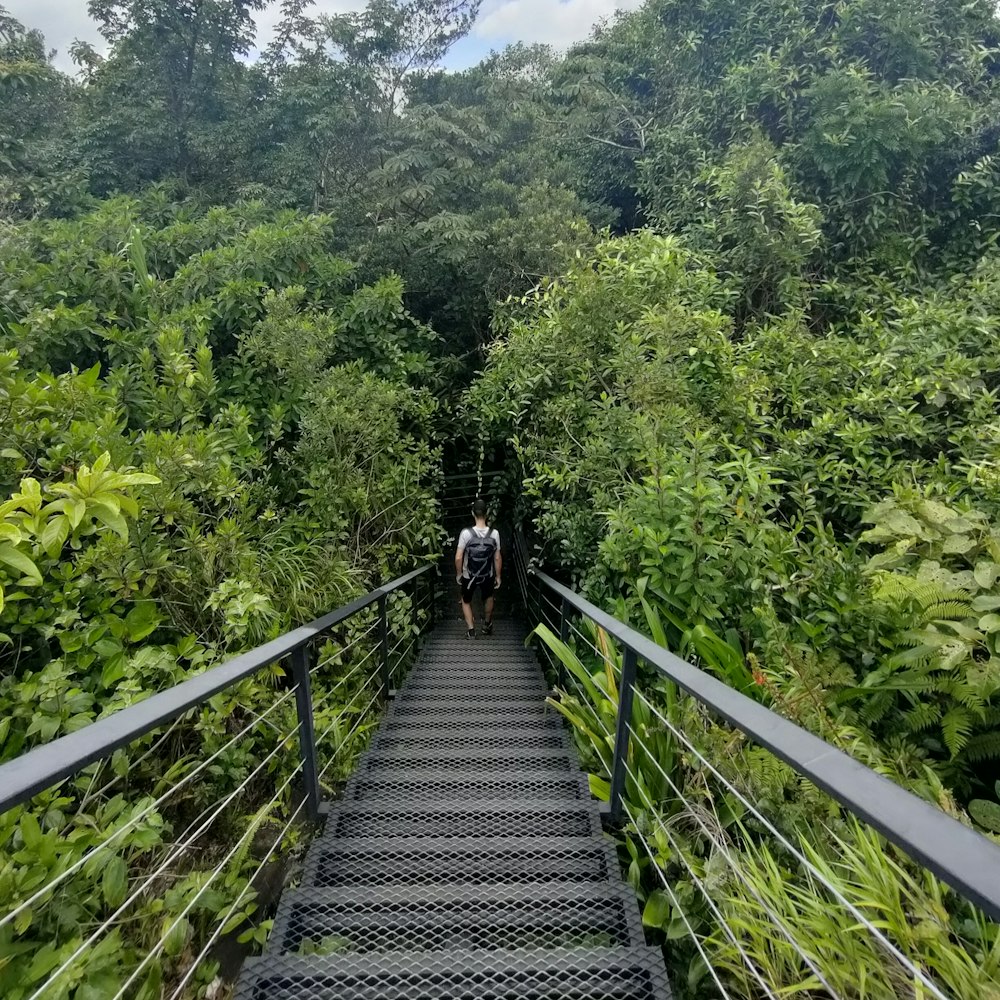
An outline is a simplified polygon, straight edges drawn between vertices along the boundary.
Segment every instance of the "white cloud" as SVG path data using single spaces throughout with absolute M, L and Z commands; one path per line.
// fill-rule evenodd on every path
M 564 48 L 589 36 L 595 23 L 614 14 L 616 9 L 635 10 L 644 0 L 487 0 L 474 31 L 475 36 L 500 42 L 518 40 L 547 43 L 559 48 Z
M 595 23 L 614 14 L 616 9 L 636 9 L 643 0 L 486 0 L 472 37 L 497 48 L 511 41 L 544 42 L 562 48 L 587 37 Z M 75 39 L 90 41 L 103 50 L 103 43 L 96 26 L 87 13 L 87 0 L 0 0 L 12 15 L 30 28 L 40 29 L 45 34 L 47 46 L 58 51 L 56 63 L 62 70 L 73 71 L 67 50 Z M 258 47 L 265 47 L 280 16 L 279 3 L 274 2 L 259 16 Z M 366 0 L 317 0 L 314 10 L 329 13 L 360 9 L 366 6 Z
M 6 7 L 9 13 L 28 28 L 41 30 L 45 36 L 47 48 L 58 50 L 56 62 L 60 69 L 71 71 L 73 67 L 68 53 L 69 47 L 75 39 L 90 41 L 102 49 L 103 43 L 95 23 L 91 20 L 87 11 L 87 0 L 0 0 L 0 6 Z
M 29 28 L 41 30 L 45 36 L 48 49 L 57 49 L 56 65 L 65 72 L 74 70 L 68 53 L 70 45 L 76 39 L 92 42 L 102 52 L 105 47 L 96 25 L 87 12 L 87 0 L 0 0 L 0 7 L 6 7 L 10 14 Z M 258 42 L 261 48 L 265 47 L 280 17 L 280 3 L 274 2 L 258 17 Z M 314 11 L 324 13 L 342 12 L 364 8 L 365 0 L 316 0 Z

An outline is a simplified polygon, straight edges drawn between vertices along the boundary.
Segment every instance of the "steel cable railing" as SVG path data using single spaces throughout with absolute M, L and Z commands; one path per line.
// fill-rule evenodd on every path
M 92 863 L 95 855 L 109 848 L 138 826 L 141 820 L 151 815 L 163 805 L 174 795 L 207 769 L 240 740 L 260 721 L 265 719 L 293 696 L 295 692 L 294 687 L 272 705 L 259 717 L 245 727 L 166 792 L 116 830 L 107 838 L 38 890 L 31 896 L 0 917 L 0 928 L 11 922 L 22 913 L 29 909 L 86 865 Z
M 141 800 L 124 822 L 40 886 L 34 885 L 0 917 L 0 926 L 15 942 L 79 875 L 93 882 L 113 858 L 115 867 L 126 864 L 121 895 L 108 905 L 89 906 L 93 921 L 82 925 L 70 940 L 52 939 L 53 961 L 36 962 L 42 973 L 32 978 L 24 1000 L 39 1000 L 86 978 L 87 961 L 113 937 L 118 948 L 123 929 L 148 918 L 150 902 L 163 899 L 173 886 L 185 887 L 155 940 L 146 944 L 114 996 L 124 997 L 140 987 L 139 979 L 155 971 L 178 932 L 192 937 L 191 913 L 203 914 L 207 894 L 237 894 L 222 917 L 191 943 L 200 950 L 192 963 L 171 973 L 173 996 L 179 997 L 234 917 L 245 923 L 248 914 L 239 909 L 253 889 L 255 874 L 242 881 L 249 847 L 267 819 L 281 817 L 284 827 L 257 867 L 257 874 L 278 849 L 295 823 L 314 816 L 321 785 L 332 767 L 359 749 L 366 725 L 392 692 L 388 679 L 402 673 L 418 648 L 422 631 L 433 622 L 435 586 L 427 566 L 303 628 L 69 736 L 61 738 L 0 767 L 0 812 L 19 806 L 30 812 L 31 797 L 166 725 L 169 731 L 193 732 L 180 726 L 185 716 L 215 694 L 244 681 L 279 659 L 290 663 L 291 683 L 263 709 L 241 704 L 245 724 L 156 797 Z M 198 778 L 228 779 L 220 766 L 233 759 L 247 773 L 193 816 L 177 813 L 177 801 L 189 803 Z M 184 830 L 167 844 L 148 831 L 164 829 L 163 816 L 181 818 Z M 264 737 L 271 746 L 257 761 L 230 757 L 242 744 L 252 753 Z M 115 781 L 98 785 L 94 778 L 82 795 L 96 801 L 113 790 Z M 247 798 L 251 818 L 240 827 L 232 811 Z M 277 776 L 265 802 L 257 799 L 271 772 Z M 211 869 L 201 871 L 201 859 L 215 854 Z M 287 751 L 298 742 L 299 758 L 293 764 Z M 129 846 L 139 832 L 145 835 L 140 847 Z M 320 720 L 321 735 L 313 733 L 313 718 Z M 158 736 L 152 746 L 166 746 L 165 736 Z M 234 828 L 240 833 L 233 843 L 227 838 Z M 321 640 L 323 647 L 314 658 L 311 653 Z M 175 965 L 184 958 L 171 950 Z
M 675 855 L 685 864 L 693 883 L 701 894 L 721 929 L 764 993 L 771 1000 L 777 1000 L 774 990 L 767 982 L 735 935 L 726 924 L 717 906 L 702 881 L 688 862 L 685 854 L 662 820 L 658 818 L 658 827 L 667 838 Z M 617 664 L 607 650 L 602 650 L 571 620 L 563 620 L 561 627 L 574 649 L 582 648 L 597 661 L 611 668 L 617 678 L 621 678 L 621 665 Z M 654 756 L 649 753 L 649 760 L 669 784 L 679 800 L 687 806 L 692 817 L 708 837 L 712 833 Z M 840 1000 L 838 993 L 829 985 L 813 958 L 802 951 L 803 960 L 827 991 L 832 1000 Z M 655 811 L 657 806 L 646 793 L 642 782 L 626 760 L 625 767 L 647 808 Z M 576 697 L 585 701 L 590 700 L 580 684 L 570 672 L 568 678 Z M 678 912 L 683 913 L 672 887 L 664 880 L 662 871 L 657 865 L 657 872 Z M 775 918 L 780 932 L 795 948 L 800 946 L 779 918 Z M 542 597 L 554 616 L 561 616 L 562 608 L 543 592 Z M 634 746 L 643 746 L 642 737 L 629 725 L 629 732 Z M 634 828 L 640 829 L 629 803 L 623 805 Z M 612 735 L 599 714 L 595 717 L 606 737 L 612 740 Z M 727 994 L 713 968 L 713 976 L 723 995 Z M 550 616 L 546 623 L 554 632 L 555 618 Z M 698 942 L 702 960 L 708 964 L 708 957 Z M 747 890 L 753 891 L 752 883 L 746 879 Z M 742 872 L 733 865 L 736 875 L 743 876 Z M 758 895 L 758 902 L 766 909 L 763 899 Z M 638 688 L 636 694 L 646 700 Z M 649 850 L 648 842 L 644 840 L 644 846 Z M 693 930 L 688 924 L 688 929 L 693 936 Z M 650 853 L 650 859 L 655 863 L 655 859 Z
M 149 874 L 144 877 L 140 885 L 81 943 L 76 950 L 53 971 L 45 982 L 28 1000 L 37 1000 L 58 981 L 61 975 L 73 966 L 94 944 L 106 932 L 119 921 L 123 914 L 147 892 L 198 840 L 224 811 L 249 785 L 256 776 L 284 749 L 296 733 L 293 727 L 278 744 L 237 787 L 220 801 L 210 817 L 197 828 L 186 840 L 182 838 L 181 842 L 169 851 L 166 858 Z M 300 763 L 293 774 L 302 768 Z
M 737 964 L 746 976 L 735 996 L 757 995 L 775 1000 L 791 989 L 779 960 L 772 965 L 762 956 L 769 950 L 800 970 L 794 989 L 836 1000 L 856 994 L 842 968 L 848 945 L 867 937 L 874 951 L 854 951 L 885 964 L 865 976 L 883 975 L 883 989 L 906 982 L 906 996 L 964 1000 L 970 984 L 1000 974 L 1000 941 L 979 961 L 968 951 L 946 976 L 934 959 L 922 953 L 904 924 L 891 924 L 881 904 L 864 894 L 864 881 L 837 883 L 841 875 L 806 844 L 800 848 L 749 794 L 723 772 L 738 766 L 733 758 L 716 764 L 687 728 L 693 718 L 710 734 L 736 731 L 798 772 L 801 787 L 814 786 L 810 795 L 831 795 L 841 816 L 865 827 L 894 843 L 925 871 L 923 886 L 940 878 L 995 921 L 1000 915 L 1000 851 L 995 844 L 752 700 L 687 664 L 544 574 L 532 562 L 522 536 L 515 546 L 516 574 L 530 618 L 546 627 L 538 636 L 551 664 L 556 653 L 561 679 L 555 697 L 614 749 L 613 759 L 579 728 L 578 743 L 612 793 L 606 809 L 612 822 L 621 822 L 648 861 L 656 882 L 722 996 L 733 995 Z M 821 943 L 795 921 L 810 911 L 800 908 L 807 896 L 832 924 Z M 747 919 L 772 928 L 770 943 L 751 948 Z M 772 850 L 784 851 L 793 867 L 775 867 Z M 678 895 L 678 876 L 687 883 L 690 898 Z M 775 884 L 754 878 L 773 869 Z M 585 689 L 576 676 L 589 674 L 594 684 Z M 719 794 L 727 797 L 725 821 L 719 807 Z M 893 890 L 905 907 L 903 882 Z M 614 737 L 603 720 L 616 718 Z M 752 833 L 744 818 L 760 825 Z M 794 872 L 799 888 L 787 883 Z M 666 681 L 663 695 L 654 682 Z M 710 876 L 704 855 L 713 859 Z
M 843 894 L 837 886 L 820 871 L 778 828 L 757 806 L 716 768 L 681 730 L 670 722 L 646 697 L 641 690 L 637 690 L 637 695 L 646 705 L 654 716 L 681 742 L 697 761 L 713 775 L 727 791 L 734 795 L 740 802 L 768 832 L 812 877 L 816 879 L 853 918 L 871 934 L 893 959 L 899 962 L 915 980 L 939 1000 L 950 1000 L 903 952 L 892 943 L 882 930 Z M 682 792 L 670 776 L 665 773 L 655 758 L 651 758 L 652 763 L 680 800 L 688 804 Z M 709 832 L 693 809 L 690 814 L 708 836 Z
M 710 830 L 699 814 L 670 776 L 665 773 L 657 760 L 652 758 L 654 764 L 677 797 L 686 807 L 690 816 L 713 845 L 713 849 L 717 851 L 723 856 L 730 868 L 764 911 L 768 911 L 768 905 L 729 851 L 723 839 L 717 832 L 724 826 L 712 799 L 712 808 L 717 830 Z M 831 996 L 837 997 L 836 993 L 827 981 L 815 961 L 815 957 L 806 952 L 785 921 L 775 914 L 768 913 L 778 930 L 787 941 L 799 951 L 806 964 Z M 632 729 L 633 737 L 641 742 L 641 738 Z M 647 806 L 652 809 L 654 804 L 647 800 Z M 687 865 L 686 857 L 681 856 Z M 754 813 L 759 815 L 758 811 L 754 809 Z

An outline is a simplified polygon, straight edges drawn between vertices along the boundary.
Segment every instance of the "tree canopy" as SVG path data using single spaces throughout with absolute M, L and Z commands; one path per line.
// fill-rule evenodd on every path
M 443 552 L 442 477 L 500 463 L 507 488 L 494 500 L 548 568 L 665 645 L 992 837 L 1000 831 L 1000 22 L 992 0 L 646 0 L 563 50 L 517 43 L 461 71 L 446 67 L 480 14 L 480 0 L 371 0 L 362 10 L 323 14 L 305 0 L 90 0 L 105 46 L 73 45 L 74 73 L 60 72 L 42 34 L 0 10 L 0 757 L 7 761 L 348 601 Z M 208 862 L 190 855 L 140 895 L 134 919 L 115 924 L 128 872 L 147 878 L 210 803 L 234 794 L 271 762 L 212 846 L 259 814 L 268 781 L 290 815 L 292 767 L 261 732 L 237 751 L 226 740 L 272 707 L 286 678 L 277 668 L 138 746 L 0 819 L 0 894 L 25 908 L 0 930 L 0 996 L 27 1000 L 95 928 L 114 923 L 112 943 L 83 956 L 47 995 L 74 1000 L 112 997 L 141 970 L 136 996 L 157 1000 L 182 979 L 188 996 L 219 996 L 218 962 L 190 963 L 220 922 L 252 948 L 266 938 L 269 913 L 239 856 L 224 887 L 190 911 Z M 679 997 L 713 997 L 705 955 L 733 997 L 756 998 L 760 989 L 696 889 L 709 881 L 779 996 L 899 999 L 900 979 L 881 950 L 858 945 L 785 884 L 797 874 L 777 839 L 745 818 L 724 788 L 656 731 L 671 776 L 698 807 L 684 809 L 651 769 L 641 776 L 663 807 L 622 834 L 649 932 L 665 945 Z M 665 711 L 747 796 L 767 805 L 786 838 L 808 842 L 844 892 L 888 925 L 900 949 L 954 996 L 997 1000 L 998 927 L 844 816 L 822 793 L 672 691 L 658 689 Z M 369 618 L 323 647 L 314 688 L 345 757 L 331 770 L 331 795 L 372 727 L 350 700 L 374 641 Z M 602 709 L 566 690 L 556 699 L 596 775 L 608 748 L 594 737 Z M 760 902 L 801 928 L 802 948 L 822 961 L 827 993 L 773 934 Z M 106 874 L 83 855 L 127 814 L 125 792 L 144 805 Z M 174 810 L 145 807 L 213 753 L 224 762 Z M 26 905 L 53 865 L 58 841 L 66 909 Z M 141 963 L 167 916 L 180 927 L 151 968 Z M 677 886 L 682 908 L 662 897 L 640 844 Z M 600 685 L 606 668 L 577 643 L 570 662 Z M 650 829 L 666 815 L 685 850 L 669 852 Z M 412 606 L 393 607 L 393 638 L 412 635 Z M 758 896 L 721 872 L 735 856 Z M 273 6 L 274 37 L 257 36 L 257 19 Z M 695 820 L 716 817 L 713 837 Z

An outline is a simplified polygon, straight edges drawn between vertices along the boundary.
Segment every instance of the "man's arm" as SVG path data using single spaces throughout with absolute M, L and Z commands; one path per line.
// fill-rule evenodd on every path
M 464 547 L 462 543 L 462 538 L 460 537 L 459 542 L 459 546 L 456 553 L 455 563 L 456 575 L 456 580 L 460 581 L 462 577 L 464 562 Z
M 494 562 L 495 566 L 495 586 L 498 590 L 501 585 L 503 559 L 498 537 L 498 542 L 496 550 Z

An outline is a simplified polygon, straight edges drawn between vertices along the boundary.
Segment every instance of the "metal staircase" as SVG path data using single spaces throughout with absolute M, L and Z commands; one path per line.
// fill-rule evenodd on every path
M 516 623 L 498 621 L 496 635 L 470 643 L 457 623 L 441 626 L 432 634 L 342 797 L 330 810 L 323 834 L 310 846 L 300 887 L 285 890 L 265 955 L 246 963 L 236 1000 L 515 1000 L 666 1000 L 671 994 L 660 951 L 646 946 L 634 893 L 621 880 L 613 843 L 605 835 L 574 750 L 555 713 L 546 709 L 543 676 Z

